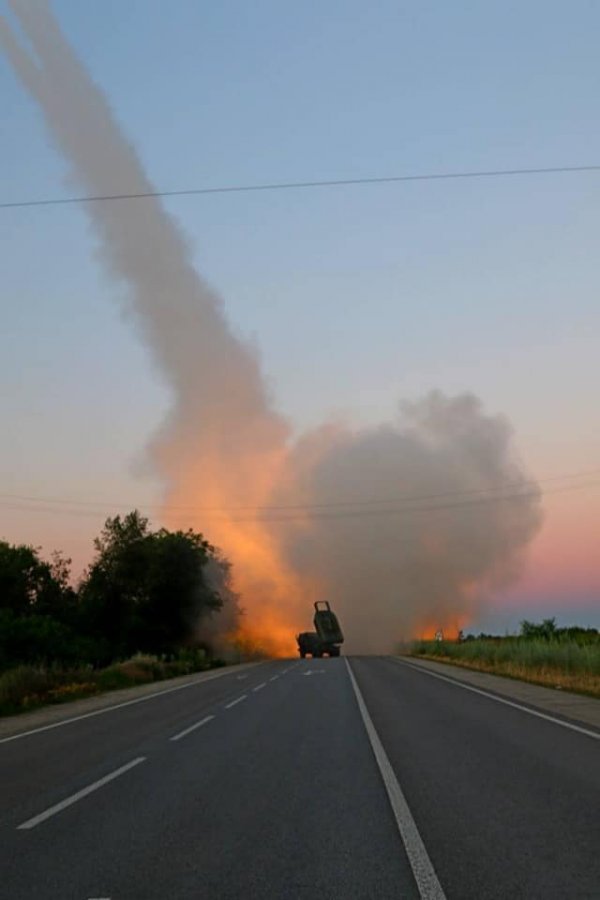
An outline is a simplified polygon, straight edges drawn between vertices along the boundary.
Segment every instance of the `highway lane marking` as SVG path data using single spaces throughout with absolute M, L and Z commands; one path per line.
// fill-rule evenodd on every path
M 179 740 L 184 737 L 190 733 L 203 726 L 215 718 L 215 715 L 209 715 L 181 732 L 175 735 L 170 738 L 171 741 L 175 741 Z
M 489 699 L 514 708 L 534 716 L 582 734 L 596 740 L 600 740 L 600 733 L 593 731 L 563 720 L 554 717 L 513 701 L 503 698 L 479 688 L 469 685 L 444 675 L 427 670 L 419 666 L 416 666 L 404 661 L 393 660 L 401 665 L 404 665 L 413 670 L 447 682 L 455 686 L 483 696 Z
M 346 665 L 362 719 L 374 753 L 406 853 L 422 900 L 446 900 L 444 893 L 401 788 L 391 764 L 372 721 L 364 700 L 347 658 Z
M 260 690 L 266 686 L 266 682 L 264 682 L 256 686 L 252 689 L 254 693 Z
M 204 684 L 221 677 L 234 674 L 233 672 L 219 671 L 205 678 L 162 690 L 137 698 L 97 710 L 26 731 L 0 739 L 0 744 L 10 742 L 25 737 L 50 730 L 79 721 L 153 699 L 157 697 L 187 688 Z
M 270 678 L 271 683 L 279 678 L 279 675 L 276 675 Z
M 138 757 L 116 770 L 102 778 L 34 817 L 17 826 L 17 830 L 29 830 L 79 801 L 81 799 L 119 777 L 126 772 L 136 766 L 145 761 L 147 757 Z
M 225 709 L 229 709 L 233 707 L 239 703 L 247 699 L 247 695 L 243 695 L 228 704 L 225 705 Z

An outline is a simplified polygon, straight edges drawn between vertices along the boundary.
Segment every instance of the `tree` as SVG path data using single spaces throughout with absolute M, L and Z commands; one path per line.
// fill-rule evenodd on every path
M 81 659 L 83 648 L 74 631 L 77 621 L 77 597 L 69 582 L 71 561 L 55 553 L 50 563 L 41 559 L 39 549 L 26 545 L 11 545 L 3 540 L 0 544 L 0 670 L 19 663 L 47 663 L 55 661 L 77 662 Z
M 548 618 L 539 623 L 534 623 L 524 619 L 520 624 L 520 633 L 523 638 L 530 639 L 536 639 L 549 640 L 558 636 L 558 631 L 555 618 Z
M 57 553 L 53 554 L 51 564 L 40 558 L 39 549 L 26 545 L 12 545 L 0 540 L 0 609 L 9 610 L 17 616 L 49 615 L 60 621 L 66 622 L 71 620 L 76 606 L 76 595 L 69 584 L 70 570 L 70 561 Z
M 201 535 L 191 530 L 171 532 L 163 528 L 156 532 L 150 531 L 148 520 L 136 510 L 125 516 L 107 519 L 100 537 L 95 541 L 96 557 L 88 570 L 80 589 L 83 618 L 88 632 L 103 642 L 101 654 L 106 660 L 140 651 L 169 654 L 191 640 L 198 621 L 223 605 L 218 592 L 212 588 L 206 576 L 206 565 L 215 557 L 216 551 Z

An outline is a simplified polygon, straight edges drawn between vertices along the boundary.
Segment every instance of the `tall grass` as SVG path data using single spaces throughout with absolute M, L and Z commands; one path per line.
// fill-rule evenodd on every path
M 573 640 L 537 640 L 507 637 L 469 640 L 462 642 L 438 641 L 416 641 L 410 648 L 410 655 L 425 657 L 546 685 L 600 696 L 600 642 L 584 643 Z
M 0 715 L 9 715 L 52 703 L 58 703 L 89 696 L 106 691 L 133 686 L 191 673 L 223 665 L 221 660 L 209 659 L 204 650 L 186 650 L 180 652 L 175 659 L 163 660 L 157 657 L 139 654 L 127 660 L 116 663 L 104 669 L 95 670 L 90 666 L 63 668 L 58 666 L 44 667 L 22 665 L 0 674 Z

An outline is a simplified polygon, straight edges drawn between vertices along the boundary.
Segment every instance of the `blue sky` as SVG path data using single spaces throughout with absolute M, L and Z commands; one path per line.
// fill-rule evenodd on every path
M 275 400 L 299 430 L 332 414 L 363 423 L 393 418 L 397 402 L 434 388 L 475 391 L 491 412 L 504 412 L 514 424 L 519 454 L 538 477 L 600 468 L 600 413 L 597 399 L 599 311 L 597 251 L 600 173 L 176 198 L 166 204 L 188 233 L 198 267 L 223 297 L 235 327 L 258 345 Z M 600 163 L 600 127 L 598 119 L 600 6 L 591 2 L 399 2 L 219 3 L 148 0 L 55 0 L 54 9 L 72 43 L 106 93 L 157 186 L 164 189 L 334 178 Z M 95 256 L 96 244 L 82 209 L 72 206 L 0 211 L 3 325 L 0 346 L 3 422 L 0 492 L 151 503 L 159 488 L 143 470 L 143 447 L 165 411 L 169 398 L 119 307 L 120 288 L 106 278 Z M 1 59 L 3 201 L 78 194 L 78 186 L 65 182 L 65 164 L 49 142 L 39 113 Z M 0 509 L 0 535 L 69 549 L 81 562 L 98 520 Z M 573 520 L 585 524 L 581 553 L 589 553 L 589 529 L 600 525 L 598 487 L 548 507 L 554 541 Z

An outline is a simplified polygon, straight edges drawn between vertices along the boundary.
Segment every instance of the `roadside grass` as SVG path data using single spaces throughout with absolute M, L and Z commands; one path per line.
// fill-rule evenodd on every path
M 106 668 L 94 670 L 90 665 L 70 668 L 22 665 L 0 674 L 0 716 L 11 715 L 51 704 L 62 703 L 117 689 L 126 688 L 218 667 L 226 664 L 222 660 L 209 658 L 204 650 L 186 650 L 179 653 L 174 659 L 164 660 L 157 657 L 139 654 L 127 660 L 116 663 Z
M 514 637 L 466 640 L 461 642 L 416 640 L 408 649 L 409 655 L 453 664 L 458 666 L 526 681 L 557 689 L 562 689 L 600 698 L 600 642 L 583 643 L 572 640 L 533 640 Z

